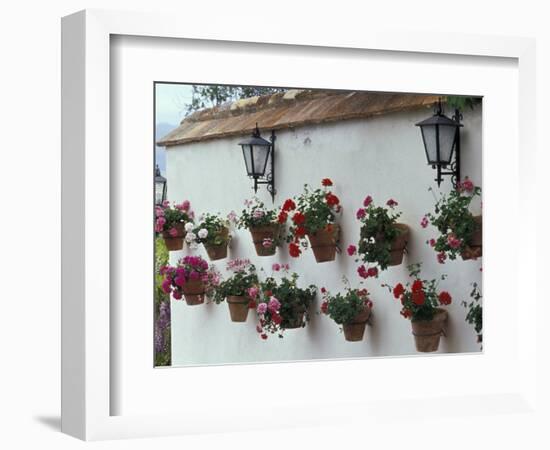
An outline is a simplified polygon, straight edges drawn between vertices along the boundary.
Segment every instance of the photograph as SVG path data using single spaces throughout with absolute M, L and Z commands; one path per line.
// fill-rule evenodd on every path
M 230 85 L 194 84 L 183 82 L 154 82 L 155 172 L 151 188 L 151 221 L 155 258 L 153 267 L 154 311 L 154 367 L 173 367 L 469 353 L 483 353 L 482 216 L 482 97 L 435 94 Z

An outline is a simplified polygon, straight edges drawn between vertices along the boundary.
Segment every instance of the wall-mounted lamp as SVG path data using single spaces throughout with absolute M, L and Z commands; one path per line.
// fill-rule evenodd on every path
M 256 127 L 251 136 L 239 143 L 242 148 L 247 173 L 249 177 L 254 179 L 254 191 L 257 193 L 258 185 L 266 183 L 268 192 L 270 193 L 273 201 L 276 193 L 275 184 L 275 143 L 276 137 L 273 130 L 269 141 L 261 137 L 257 123 Z M 268 159 L 270 162 L 270 170 L 266 175 L 266 170 L 268 163 Z
M 162 204 L 166 199 L 167 182 L 166 178 L 161 175 L 160 169 L 157 164 L 155 172 L 155 203 L 158 205 Z
M 442 111 L 441 101 L 439 100 L 436 106 L 433 116 L 416 124 L 421 128 L 422 136 L 428 164 L 432 165 L 432 168 L 437 169 L 437 176 L 436 180 L 439 187 L 443 180 L 442 175 L 450 175 L 454 187 L 456 187 L 460 181 L 460 131 L 462 116 L 457 108 L 452 119 L 444 115 Z M 453 153 L 456 159 L 452 162 Z M 445 170 L 449 165 L 451 170 Z

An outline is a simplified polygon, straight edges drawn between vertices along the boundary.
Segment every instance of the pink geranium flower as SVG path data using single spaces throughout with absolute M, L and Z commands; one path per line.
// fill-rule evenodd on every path
M 280 303 L 276 297 L 272 296 L 269 301 L 268 306 L 269 311 L 273 313 L 278 312 L 278 311 L 280 307 Z
M 422 227 L 422 228 L 426 228 L 428 226 L 429 222 L 428 218 L 425 216 L 424 216 L 421 221 L 420 223 Z
M 256 310 L 258 314 L 264 314 L 268 311 L 267 310 L 268 307 L 266 303 L 261 303 L 257 306 Z
M 365 207 L 367 207 L 372 203 L 373 199 L 369 194 L 364 200 L 363 205 Z

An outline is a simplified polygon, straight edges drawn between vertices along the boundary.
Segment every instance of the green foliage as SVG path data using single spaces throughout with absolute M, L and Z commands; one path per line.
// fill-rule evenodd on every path
M 324 301 L 321 307 L 321 311 L 329 316 L 335 322 L 340 325 L 346 324 L 352 322 L 356 316 L 364 310 L 365 306 L 372 307 L 372 303 L 369 298 L 367 289 L 353 289 L 348 287 L 344 294 L 338 293 L 332 296 L 326 292 L 324 296 Z
M 434 213 L 425 214 L 432 224 L 436 227 L 440 233 L 435 242 L 434 248 L 436 252 L 440 252 L 448 254 L 449 258 L 453 260 L 469 246 L 477 226 L 474 217 L 469 209 L 471 203 L 475 197 L 481 195 L 481 188 L 473 185 L 466 177 L 464 182 L 456 189 L 450 192 L 448 196 L 443 195 L 435 201 Z M 462 186 L 468 186 L 468 189 L 463 188 Z
M 251 264 L 247 264 L 240 267 L 234 272 L 232 276 L 225 280 L 220 282 L 218 286 L 214 288 L 211 297 L 212 301 L 218 304 L 225 300 L 226 296 L 248 296 L 248 289 L 259 285 L 259 280 L 257 275 L 255 266 Z
M 263 320 L 262 325 L 264 330 L 273 334 L 278 333 L 279 337 L 283 337 L 282 331 L 288 326 L 296 320 L 297 316 L 303 314 L 301 327 L 305 327 L 310 318 L 309 313 L 309 307 L 315 298 L 317 289 L 315 285 L 311 285 L 306 288 L 300 288 L 297 283 L 299 278 L 299 274 L 293 273 L 289 276 L 284 276 L 278 281 L 273 277 L 269 277 L 260 283 L 261 292 L 258 299 L 259 303 L 268 303 L 272 296 L 276 298 L 280 303 L 280 307 L 276 319 L 274 314 L 268 310 L 263 316 Z
M 190 207 L 189 202 L 184 202 L 181 204 L 174 204 L 170 205 L 167 201 L 164 205 L 157 205 L 155 209 L 155 229 L 157 233 L 166 232 L 177 225 L 183 226 L 185 223 L 193 221 L 193 212 L 189 209 Z
M 217 246 L 226 244 L 230 241 L 229 230 L 229 221 L 218 215 L 206 213 L 202 218 L 199 224 L 193 229 L 193 233 L 195 236 L 195 241 L 198 243 L 202 243 L 206 245 L 215 245 Z M 201 230 L 207 230 L 207 235 L 205 238 L 201 237 Z
M 428 321 L 433 319 L 437 310 L 440 305 L 447 305 L 451 303 L 451 297 L 449 293 L 445 291 L 438 292 L 439 282 L 446 279 L 447 275 L 441 275 L 439 279 L 426 280 L 420 278 L 421 264 L 413 264 L 408 266 L 409 276 L 413 280 L 412 284 L 410 281 L 405 284 L 399 283 L 394 287 L 384 284 L 383 286 L 388 288 L 393 294 L 394 298 L 401 301 L 402 308 L 401 315 L 414 321 L 424 320 Z
M 242 210 L 240 217 L 237 224 L 238 228 L 244 228 L 249 229 L 255 227 L 262 227 L 277 224 L 277 211 L 275 210 L 267 209 L 264 204 L 258 198 L 254 198 L 251 200 L 245 202 L 246 208 Z
M 162 238 L 155 238 L 155 292 L 154 299 L 155 303 L 154 307 L 155 329 L 155 333 L 162 334 L 163 350 L 159 351 L 155 351 L 155 366 L 167 366 L 171 365 L 171 330 L 170 323 L 164 324 L 159 321 L 159 317 L 162 305 L 169 310 L 170 308 L 170 297 L 162 290 L 161 285 L 163 280 L 163 276 L 159 274 L 160 268 L 168 264 L 169 256 L 168 251 Z
M 470 293 L 471 301 L 469 302 L 463 300 L 462 304 L 468 311 L 465 319 L 469 324 L 474 325 L 474 329 L 478 336 L 478 341 L 482 343 L 483 317 L 483 308 L 481 303 L 482 299 L 481 291 L 477 283 L 472 283 L 472 289 Z
M 327 202 L 327 195 L 330 192 L 325 188 L 318 188 L 313 190 L 305 183 L 303 193 L 296 198 L 297 211 L 301 212 L 306 217 L 303 226 L 308 234 L 313 234 L 326 228 L 328 224 L 333 224 L 336 219 L 336 212 L 337 208 Z M 290 228 L 295 229 L 295 227 Z
M 257 96 L 272 94 L 278 92 L 284 92 L 286 89 L 266 87 L 242 86 L 206 85 L 193 85 L 193 89 L 191 102 L 186 107 L 186 114 L 202 109 L 217 106 L 230 101 Z
M 453 109 L 465 110 L 467 108 L 474 109 L 474 107 L 482 102 L 482 98 L 480 97 L 451 96 L 447 96 L 447 100 L 446 103 L 448 108 Z
M 376 207 L 371 203 L 365 209 L 365 216 L 359 219 L 362 223 L 360 231 L 360 239 L 358 243 L 358 253 L 361 257 L 362 261 L 368 263 L 374 263 L 379 265 L 381 270 L 385 270 L 389 265 L 391 253 L 391 248 L 393 240 L 399 236 L 402 231 L 394 226 L 402 213 L 393 212 L 393 208 Z

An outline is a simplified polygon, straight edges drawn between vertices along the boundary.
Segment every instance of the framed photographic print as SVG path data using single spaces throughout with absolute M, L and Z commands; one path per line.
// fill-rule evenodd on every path
M 370 33 L 329 39 L 322 36 L 273 35 L 258 41 L 253 34 L 229 29 L 210 34 L 193 27 L 181 30 L 176 19 L 163 15 L 87 11 L 63 18 L 63 431 L 85 440 L 269 428 L 357 420 L 393 420 L 397 401 L 401 414 L 412 413 L 421 401 L 424 414 L 465 415 L 473 409 L 486 416 L 502 411 L 502 405 L 518 413 L 528 411 L 535 396 L 535 355 L 527 350 L 535 335 L 524 308 L 517 309 L 519 287 L 528 275 L 518 262 L 533 256 L 534 244 L 508 240 L 520 224 L 535 220 L 522 198 L 528 197 L 532 125 L 522 115 L 533 103 L 533 42 L 523 39 L 438 36 L 436 40 L 420 35 Z M 269 413 L 256 415 L 258 397 L 269 398 Z M 414 374 L 414 388 L 403 382 L 403 373 Z

